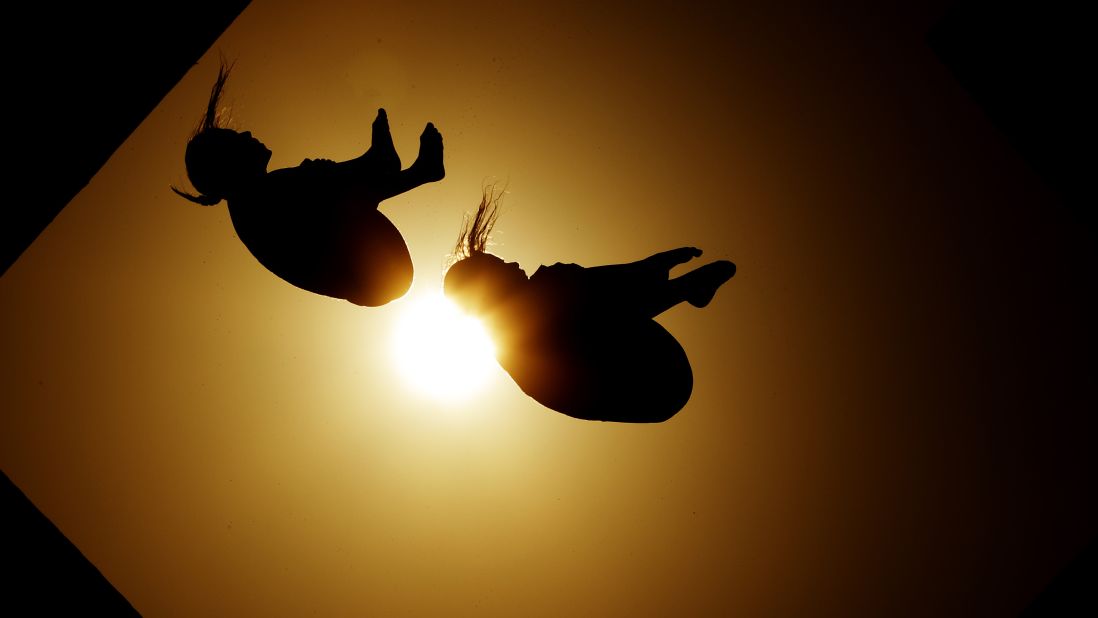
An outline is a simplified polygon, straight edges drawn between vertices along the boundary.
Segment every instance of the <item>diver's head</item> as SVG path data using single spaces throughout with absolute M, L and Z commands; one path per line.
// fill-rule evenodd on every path
M 529 281 L 527 275 L 516 262 L 506 262 L 497 256 L 482 252 L 477 252 L 453 264 L 446 273 L 443 284 L 443 293 L 464 311 L 476 316 L 487 317 L 508 298 Z
M 487 252 L 490 234 L 499 215 L 499 204 L 503 192 L 496 193 L 493 186 L 483 188 L 481 201 L 475 214 L 464 219 L 453 254 L 455 260 L 446 273 L 443 285 L 444 294 L 469 314 L 484 316 L 529 279 L 516 262 L 507 262 Z
M 197 196 L 172 187 L 175 192 L 185 198 L 202 205 L 213 205 L 224 199 L 229 198 L 256 179 L 264 175 L 271 156 L 270 150 L 248 132 L 239 132 L 225 127 L 226 121 L 219 107 L 225 84 L 232 68 L 223 61 L 216 81 L 211 91 L 206 111 L 188 143 L 185 155 L 185 163 L 189 180 L 199 192 Z
M 198 132 L 189 142 L 186 151 L 185 160 L 188 176 L 193 186 L 206 197 L 222 199 L 230 197 L 239 190 L 266 173 L 271 151 L 248 131 L 242 133 L 226 128 L 216 127 Z

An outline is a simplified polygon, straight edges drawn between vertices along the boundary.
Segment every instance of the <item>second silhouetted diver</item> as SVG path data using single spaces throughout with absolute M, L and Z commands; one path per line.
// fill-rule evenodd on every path
M 698 248 L 686 247 L 659 253 L 636 262 L 586 268 L 571 263 L 540 267 L 529 277 L 516 262 L 508 262 L 486 251 L 489 236 L 498 215 L 497 198 L 486 192 L 475 216 L 464 225 L 455 252 L 458 258 L 444 276 L 444 293 L 466 311 L 482 319 L 495 342 L 498 361 L 524 392 L 548 408 L 580 419 L 625 422 L 662 422 L 675 414 L 688 402 L 694 381 L 688 359 L 679 342 L 652 318 L 682 302 L 705 308 L 719 288 L 735 274 L 736 266 L 728 260 L 716 261 L 672 279 L 669 270 L 702 254 Z

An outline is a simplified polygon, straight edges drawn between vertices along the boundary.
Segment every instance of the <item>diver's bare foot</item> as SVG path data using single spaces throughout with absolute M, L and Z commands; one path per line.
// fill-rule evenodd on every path
M 372 126 L 372 142 L 370 150 L 376 158 L 381 169 L 386 171 L 399 172 L 401 168 L 401 164 L 391 134 L 386 111 L 382 108 L 378 112 Z
M 736 265 L 730 261 L 723 260 L 705 265 L 683 276 L 682 281 L 687 284 L 686 300 L 692 305 L 699 308 L 707 306 L 711 301 L 718 288 L 734 276 L 736 272 Z
M 443 143 L 441 134 L 432 123 L 428 123 L 420 137 L 420 150 L 417 158 L 411 167 L 424 182 L 431 182 L 443 179 L 445 175 L 445 171 L 443 163 Z

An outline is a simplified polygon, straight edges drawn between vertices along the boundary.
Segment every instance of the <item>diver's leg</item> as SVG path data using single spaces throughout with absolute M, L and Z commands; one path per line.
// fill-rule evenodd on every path
M 654 317 L 682 302 L 687 302 L 696 307 L 704 307 L 709 304 L 718 288 L 735 275 L 736 267 L 732 262 L 723 260 L 708 264 L 677 278 L 669 280 L 654 280 L 650 278 L 646 281 L 636 280 L 639 284 L 632 286 L 632 290 L 623 290 L 619 297 L 635 310 L 648 317 Z
M 733 277 L 736 272 L 736 266 L 732 261 L 722 260 L 701 267 L 669 282 L 680 288 L 684 299 L 692 305 L 699 308 L 707 306 L 715 294 L 717 289 Z
M 420 149 L 417 159 L 409 168 L 387 178 L 378 189 L 378 197 L 380 201 L 403 193 L 427 183 L 444 179 L 445 171 L 443 163 L 443 143 L 441 134 L 432 123 L 428 123 L 420 137 Z
M 669 281 L 668 272 L 671 266 L 659 259 L 662 254 L 658 254 L 632 263 L 597 266 L 586 269 L 589 292 L 592 296 L 593 304 L 606 307 L 613 307 L 613 312 L 619 312 L 623 315 L 641 316 L 651 318 L 656 316 L 673 306 L 685 300 L 684 289 L 681 285 Z
M 675 266 L 689 261 L 701 255 L 702 251 L 694 247 L 683 247 L 662 252 L 634 262 L 592 267 L 587 269 L 591 276 L 598 279 L 602 282 L 614 282 L 616 288 L 620 285 L 635 286 L 647 288 L 665 281 L 669 278 L 669 271 Z
M 420 137 L 420 149 L 416 160 L 409 169 L 415 177 L 422 184 L 442 180 L 446 174 L 443 163 L 443 142 L 442 135 L 432 123 L 428 123 Z
M 392 138 L 388 121 L 387 114 L 384 109 L 379 109 L 372 126 L 372 143 L 368 152 L 376 159 L 378 171 L 392 173 L 400 172 L 401 163 Z
M 702 256 L 702 251 L 695 247 L 683 247 L 655 254 L 641 261 L 643 263 L 666 272 L 671 270 L 675 266 L 687 262 L 696 257 Z
M 380 178 L 400 173 L 401 163 L 391 136 L 387 115 L 384 109 L 379 109 L 372 126 L 371 146 L 364 154 L 345 163 L 357 181 L 369 185 L 378 183 Z

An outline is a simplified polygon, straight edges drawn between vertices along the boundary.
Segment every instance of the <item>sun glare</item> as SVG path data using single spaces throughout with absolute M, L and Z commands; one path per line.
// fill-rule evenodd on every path
M 397 368 L 403 379 L 419 393 L 436 400 L 450 402 L 465 399 L 483 387 L 493 371 L 498 371 L 491 340 L 483 326 L 478 320 L 463 313 L 440 293 L 409 297 L 395 328 L 392 343 Z

